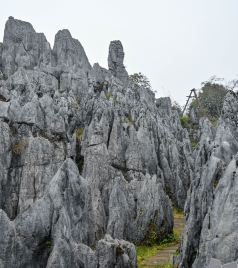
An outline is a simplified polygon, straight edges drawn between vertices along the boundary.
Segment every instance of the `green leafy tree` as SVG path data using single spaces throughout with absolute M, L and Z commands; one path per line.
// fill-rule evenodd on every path
M 216 121 L 220 116 L 223 105 L 224 99 L 227 92 L 227 88 L 221 84 L 211 81 L 209 81 L 202 84 L 203 85 L 198 95 L 198 100 L 193 100 L 193 101 L 190 106 L 190 109 L 195 108 L 199 111 L 200 116 L 206 116 L 212 121 Z
M 153 91 L 153 92 L 155 93 L 158 91 L 154 91 L 152 89 L 151 84 L 149 80 L 145 75 L 140 72 L 139 73 L 135 73 L 129 76 L 130 81 L 136 85 L 136 86 Z

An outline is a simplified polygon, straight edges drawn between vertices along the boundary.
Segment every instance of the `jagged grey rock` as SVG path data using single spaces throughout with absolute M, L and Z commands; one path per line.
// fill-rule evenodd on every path
M 3 266 L 14 267 L 94 267 L 113 267 L 113 265 L 118 265 L 118 267 L 136 267 L 136 255 L 134 245 L 127 242 L 106 238 L 98 242 L 96 252 L 81 243 L 86 243 L 91 240 L 90 227 L 88 219 L 92 210 L 90 200 L 91 196 L 87 181 L 78 174 L 78 170 L 72 159 L 67 159 L 60 168 L 49 184 L 42 198 L 38 199 L 31 207 L 18 215 L 14 221 L 10 221 L 4 210 L 0 210 L 0 220 L 2 233 L 0 250 L 1 248 L 0 258 Z M 104 266 L 104 262 L 109 264 Z M 118 249 L 122 250 L 118 253 Z
M 106 235 L 104 239 L 99 241 L 97 245 L 96 253 L 98 257 L 99 261 L 98 262 L 99 267 L 103 267 L 108 268 L 112 267 L 125 268 L 136 267 L 136 254 L 134 245 L 125 241 L 121 240 L 114 240 L 109 236 L 111 235 Z
M 156 101 L 156 105 L 159 111 L 159 117 L 160 123 L 158 124 L 159 128 L 158 134 L 160 143 L 159 154 L 159 159 L 160 167 L 163 171 L 165 186 L 170 197 L 177 206 L 183 210 L 187 195 L 187 191 L 189 187 L 193 174 L 193 158 L 190 153 L 191 151 L 191 146 L 187 130 L 183 129 L 180 123 L 179 117 L 177 112 L 172 111 L 171 102 L 170 98 L 162 98 Z
M 14 19 L 13 17 L 9 17 L 5 27 L 3 43 L 2 56 L 2 60 L 3 70 L 4 74 L 8 76 L 12 74 L 16 71 L 18 67 L 23 67 L 28 69 L 32 69 L 35 66 L 41 62 L 48 63 L 50 60 L 50 56 L 51 52 L 50 45 L 45 38 L 44 34 L 40 33 L 36 33 L 34 29 L 30 23 Z
M 177 112 L 172 111 L 170 99 L 156 100 L 153 92 L 135 84 L 130 80 L 123 63 L 124 53 L 120 41 L 114 41 L 110 44 L 108 60 L 109 70 L 103 69 L 97 63 L 91 67 L 81 43 L 73 38 L 68 30 L 59 31 L 56 35 L 53 50 L 43 35 L 36 33 L 31 24 L 10 17 L 6 24 L 2 49 L 2 58 L 1 67 L 3 75 L 0 81 L 0 204 L 1 213 L 0 222 L 0 262 L 3 267 L 90 267 L 136 267 L 136 255 L 134 245 L 123 240 L 139 243 L 147 239 L 152 226 L 159 242 L 172 232 L 173 225 L 172 206 L 171 200 L 178 208 L 183 208 L 188 190 L 193 168 L 191 149 L 187 132 L 181 126 Z M 96 244 L 96 251 L 92 250 Z M 11 254 L 9 248 L 13 249 Z
M 206 120 L 201 122 L 201 137 L 199 146 L 195 154 L 195 176 L 191 183 L 191 187 L 186 206 L 187 221 L 183 240 L 180 267 L 206 267 L 211 258 L 219 259 L 223 264 L 238 260 L 238 252 L 236 243 L 237 239 L 237 210 L 238 206 L 237 199 L 237 166 L 238 160 L 237 151 L 238 153 L 237 127 L 238 95 L 233 92 L 229 92 L 225 98 L 222 114 L 215 133 L 210 123 Z
M 0 42 L 0 79 L 3 79 L 2 66 L 2 56 L 3 44 L 4 43 Z
M 237 262 L 228 263 L 223 265 L 221 264 L 220 260 L 212 258 L 209 264 L 208 268 L 237 268 Z
M 118 39 L 117 41 L 113 41 L 110 43 L 108 59 L 108 65 L 109 69 L 113 75 L 119 79 L 124 83 L 127 83 L 128 79 L 128 74 L 126 70 L 123 62 L 124 60 L 124 52 L 123 47 L 120 41 Z

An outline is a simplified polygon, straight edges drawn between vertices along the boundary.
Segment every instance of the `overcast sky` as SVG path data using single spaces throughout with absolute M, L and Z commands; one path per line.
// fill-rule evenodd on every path
M 229 79 L 238 77 L 238 0 L 101 0 L 42 0 L 38 1 L 28 0 L 1 0 L 0 17 L 0 35 L 3 40 L 4 25 L 9 16 L 31 22 L 37 32 L 44 32 L 49 42 L 53 45 L 54 37 L 57 31 L 65 28 L 69 29 L 73 37 L 79 40 L 83 45 L 91 64 L 97 62 L 102 66 L 107 67 L 108 46 L 111 40 L 121 40 L 123 44 L 125 53 L 125 64 L 129 73 L 142 72 L 150 79 L 153 89 L 158 91 L 158 96 L 170 96 L 173 100 L 177 100 L 180 104 L 184 104 L 188 91 L 193 88 L 199 88 L 201 82 L 206 80 L 213 75 Z

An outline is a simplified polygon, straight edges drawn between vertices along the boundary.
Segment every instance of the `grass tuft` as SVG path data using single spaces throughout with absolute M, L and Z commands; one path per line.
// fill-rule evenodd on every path
M 77 142 L 81 143 L 83 135 L 84 129 L 85 128 L 78 128 L 75 130 L 76 138 Z

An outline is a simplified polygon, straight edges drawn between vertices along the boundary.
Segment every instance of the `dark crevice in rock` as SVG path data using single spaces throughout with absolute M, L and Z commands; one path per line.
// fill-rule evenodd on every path
M 0 101 L 5 102 L 9 102 L 11 100 L 7 100 L 4 96 L 0 94 Z
M 49 236 L 49 238 L 45 238 L 45 240 L 38 245 L 36 249 L 33 249 L 33 253 L 32 257 L 31 264 L 32 265 L 37 268 L 45 268 L 47 265 L 48 259 L 52 250 L 53 246 L 53 242 L 52 241 Z
M 126 165 L 126 161 L 124 166 L 119 165 L 115 163 L 111 163 L 111 166 L 116 169 L 121 170 L 123 172 L 127 172 L 132 171 L 136 172 L 141 173 L 144 175 L 146 174 L 146 170 L 135 169 L 131 168 L 127 168 Z
M 76 141 L 76 156 L 75 161 L 78 167 L 79 173 L 82 174 L 84 165 L 84 157 L 81 153 L 81 143 L 78 141 Z
M 114 118 L 114 112 L 112 115 L 112 118 L 109 123 L 108 140 L 107 138 L 107 149 L 109 147 L 110 139 L 113 126 Z

